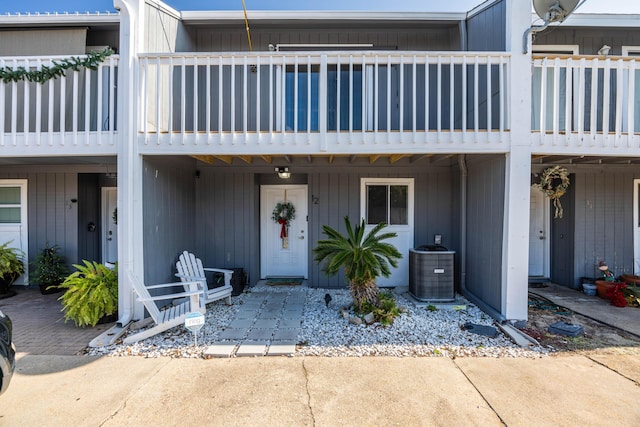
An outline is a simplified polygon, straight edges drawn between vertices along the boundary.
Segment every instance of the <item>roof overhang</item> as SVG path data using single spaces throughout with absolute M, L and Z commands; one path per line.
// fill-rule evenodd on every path
M 438 13 L 416 12 L 378 12 L 356 11 L 250 11 L 247 16 L 251 24 L 257 24 L 300 23 L 315 22 L 319 23 L 380 22 L 403 22 L 455 24 L 466 19 L 466 13 Z M 244 23 L 244 15 L 242 11 L 182 11 L 181 15 L 183 23 L 188 25 L 209 24 L 231 24 Z
M 563 27 L 596 27 L 609 28 L 614 27 L 627 28 L 640 27 L 640 14 L 581 14 L 575 13 L 577 14 L 571 14 L 564 22 L 551 24 L 550 27 L 554 27 L 560 25 Z M 539 18 L 536 14 L 532 14 L 534 20 L 539 20 Z
M 112 26 L 120 23 L 120 15 L 116 12 L 106 12 L 102 13 L 47 13 L 25 14 L 14 14 L 0 15 L 0 28 L 17 27 L 23 27 L 27 28 L 40 27 L 58 27 L 81 26 Z

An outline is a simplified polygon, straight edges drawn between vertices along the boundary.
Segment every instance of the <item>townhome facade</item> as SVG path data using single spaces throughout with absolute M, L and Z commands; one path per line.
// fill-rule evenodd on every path
M 580 276 L 593 275 L 593 262 L 602 257 L 623 272 L 631 272 L 636 255 L 631 214 L 638 209 L 633 159 L 639 152 L 635 61 L 593 58 L 593 46 L 558 57 L 548 45 L 584 44 L 590 27 L 584 24 L 536 34 L 532 53 L 523 53 L 522 38 L 532 22 L 530 4 L 509 0 L 488 1 L 466 13 L 417 13 L 249 11 L 249 32 L 242 12 L 215 11 L 199 12 L 178 11 L 156 0 L 115 0 L 119 15 L 92 15 L 84 46 L 110 46 L 117 51 L 95 71 L 77 73 L 39 87 L 4 84 L 5 126 L 0 136 L 3 148 L 0 184 L 26 183 L 29 257 L 46 241 L 62 245 L 73 263 L 86 257 L 110 262 L 109 245 L 115 235 L 119 268 L 121 325 L 144 314 L 133 298 L 127 274 L 131 272 L 150 284 L 173 280 L 175 261 L 182 250 L 194 251 L 207 266 L 244 268 L 252 285 L 265 276 L 302 276 L 313 287 L 345 287 L 341 277 L 327 278 L 311 254 L 325 224 L 342 229 L 344 216 L 372 224 L 385 220 L 399 236 L 394 242 L 405 256 L 398 269 L 380 286 L 408 286 L 409 248 L 440 241 L 455 252 L 455 288 L 499 320 L 526 320 L 528 277 L 547 278 L 575 288 Z M 563 199 L 564 217 L 554 218 L 549 202 L 531 187 L 546 168 L 560 163 L 570 169 L 571 187 Z M 278 205 L 287 202 L 295 206 L 295 215 L 285 228 L 272 217 Z M 51 22 L 5 17 L 2 29 L 14 26 L 25 31 Z M 629 95 L 617 99 L 610 90 L 585 89 L 587 76 L 604 88 L 621 85 Z M 42 218 L 67 227 L 56 235 Z M 611 156 L 624 157 L 626 164 L 607 164 Z M 614 55 L 634 40 L 612 45 Z M 5 54 L 4 64 L 16 60 L 19 52 Z M 609 221 L 614 222 L 615 241 L 609 240 Z M 29 59 L 35 67 L 49 59 L 38 57 Z M 69 96 L 50 99 L 49 95 L 71 92 Z M 611 75 L 625 76 L 611 84 Z M 613 191 L 614 199 L 599 198 Z M 592 75 L 590 67 L 603 71 Z

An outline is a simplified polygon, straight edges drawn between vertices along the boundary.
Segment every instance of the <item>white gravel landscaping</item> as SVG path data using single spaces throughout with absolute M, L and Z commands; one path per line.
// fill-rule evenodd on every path
M 374 356 L 419 357 L 430 356 L 459 357 L 463 356 L 486 357 L 540 357 L 548 353 L 542 348 L 523 348 L 516 345 L 501 332 L 495 339 L 462 330 L 462 325 L 468 322 L 489 326 L 494 325 L 494 320 L 472 304 L 460 297 L 456 304 L 467 307 L 459 310 L 443 308 L 432 311 L 428 310 L 425 304 L 418 304 L 410 296 L 396 295 L 397 303 L 406 311 L 391 325 L 386 327 L 376 323 L 368 326 L 351 324 L 341 316 L 340 307 L 351 305 L 351 299 L 347 289 L 334 290 L 320 289 L 260 286 L 252 288 L 248 292 L 233 298 L 233 306 L 226 306 L 222 300 L 208 305 L 205 325 L 198 335 L 198 347 L 194 346 L 194 335 L 183 327 L 179 327 L 132 345 L 119 345 L 89 349 L 88 354 L 93 355 L 160 357 L 162 356 L 200 358 L 210 345 L 224 341 L 218 338 L 219 333 L 232 321 L 240 308 L 250 300 L 253 292 L 277 292 L 306 294 L 301 326 L 298 335 L 295 356 L 353 357 Z M 330 293 L 332 299 L 328 307 L 325 303 L 325 293 Z

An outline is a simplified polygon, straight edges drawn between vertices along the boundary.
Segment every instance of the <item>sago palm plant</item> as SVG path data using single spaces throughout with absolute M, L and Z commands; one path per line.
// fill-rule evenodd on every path
M 402 256 L 394 245 L 382 241 L 398 236 L 393 232 L 380 233 L 387 226 L 384 222 L 377 225 L 365 236 L 365 223 L 364 218 L 359 226 L 352 227 L 348 216 L 344 218 L 347 232 L 345 236 L 326 224 L 322 228 L 328 239 L 320 240 L 314 249 L 315 259 L 318 263 L 327 260 L 323 269 L 329 277 L 335 275 L 343 266 L 353 300 L 358 309 L 365 303 L 379 306 L 379 289 L 375 281 L 378 276 L 389 277 L 391 273 L 390 267 L 397 267 L 397 262 Z

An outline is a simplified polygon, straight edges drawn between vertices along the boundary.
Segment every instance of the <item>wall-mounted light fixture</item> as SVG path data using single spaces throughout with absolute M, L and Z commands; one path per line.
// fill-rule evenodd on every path
M 280 178 L 282 179 L 286 179 L 290 178 L 291 175 L 288 167 L 276 167 L 275 170 Z

